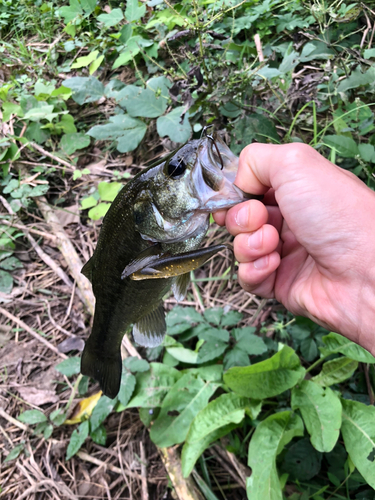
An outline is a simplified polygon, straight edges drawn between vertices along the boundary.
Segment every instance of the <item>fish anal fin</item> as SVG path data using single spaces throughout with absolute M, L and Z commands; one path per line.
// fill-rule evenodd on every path
M 172 285 L 172 289 L 175 299 L 179 302 L 183 300 L 185 298 L 190 281 L 190 273 L 186 273 L 181 275 L 176 278 Z
M 92 282 L 92 256 L 85 264 L 82 268 L 81 271 L 82 274 L 91 282 Z
M 116 397 L 120 388 L 122 369 L 122 360 L 120 351 L 111 353 L 110 355 L 106 355 L 102 352 L 97 352 L 93 349 L 91 349 L 89 344 L 86 344 L 81 360 L 81 373 L 94 379 L 98 382 L 103 393 L 103 394 L 112 399 Z
M 145 347 L 155 347 L 161 344 L 166 332 L 166 328 L 165 315 L 162 303 L 161 303 L 152 311 L 139 320 L 136 324 L 133 325 L 133 337 L 136 343 Z

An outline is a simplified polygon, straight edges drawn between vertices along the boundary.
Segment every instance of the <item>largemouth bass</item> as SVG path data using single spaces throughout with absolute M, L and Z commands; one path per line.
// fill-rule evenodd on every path
M 190 141 L 166 158 L 139 173 L 120 191 L 104 218 L 97 245 L 93 255 L 82 269 L 82 273 L 91 281 L 96 302 L 92 332 L 86 343 L 81 360 L 81 373 L 97 380 L 104 394 L 113 399 L 117 395 L 120 387 L 122 364 L 120 346 L 126 330 L 133 324 L 133 339 L 140 345 L 154 347 L 161 343 L 166 331 L 165 317 L 162 300 L 171 287 L 177 300 L 183 300 L 189 283 L 190 271 L 198 268 L 226 245 L 221 245 L 205 248 L 200 248 L 209 226 L 209 213 L 219 209 L 231 207 L 247 199 L 261 197 L 246 194 L 234 185 L 239 160 L 224 143 L 207 135 L 203 139 Z

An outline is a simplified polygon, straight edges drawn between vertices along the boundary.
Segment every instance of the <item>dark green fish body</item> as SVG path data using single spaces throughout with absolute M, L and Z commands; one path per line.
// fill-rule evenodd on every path
M 196 141 L 191 141 L 158 165 L 150 167 L 133 178 L 119 193 L 105 216 L 95 252 L 82 271 L 92 282 L 96 303 L 92 333 L 86 343 L 81 362 L 81 372 L 96 379 L 106 395 L 113 398 L 117 395 L 120 385 L 122 367 L 121 354 L 121 341 L 127 329 L 133 324 L 133 337 L 140 345 L 155 346 L 161 343 L 166 329 L 162 298 L 172 288 L 177 299 L 181 300 L 186 292 L 190 270 L 200 266 L 223 246 L 200 249 L 208 227 L 210 212 L 215 209 L 230 207 L 248 198 L 233 183 L 237 165 L 232 165 L 237 159 L 223 143 L 219 143 L 220 153 L 216 155 L 209 137 Z M 234 172 L 229 176 L 230 166 Z

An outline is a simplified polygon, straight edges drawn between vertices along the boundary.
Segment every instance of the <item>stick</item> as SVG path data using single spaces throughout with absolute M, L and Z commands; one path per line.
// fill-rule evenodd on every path
M 16 317 L 0 306 L 0 314 L 2 314 L 14 322 L 23 329 L 27 331 L 30 335 L 36 339 L 58 355 L 64 359 L 69 358 L 63 353 L 59 352 L 57 348 L 42 336 L 35 332 L 25 323 L 20 319 Z

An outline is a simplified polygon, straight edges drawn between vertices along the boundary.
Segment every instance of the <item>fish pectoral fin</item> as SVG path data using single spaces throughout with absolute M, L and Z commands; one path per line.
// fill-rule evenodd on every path
M 210 247 L 208 247 L 171 256 L 165 256 L 157 257 L 148 261 L 146 266 L 135 271 L 130 275 L 131 279 L 135 280 L 169 278 L 183 275 L 195 270 L 201 266 L 214 255 L 221 250 L 229 249 L 233 253 L 233 247 L 229 244 L 220 244 Z M 150 274 L 150 269 L 153 269 L 154 274 Z M 234 262 L 232 257 L 232 267 Z
M 90 340 L 88 340 L 84 349 L 81 359 L 81 373 L 94 379 L 98 382 L 103 392 L 103 394 L 112 399 L 116 397 L 120 388 L 122 369 L 122 360 L 120 350 L 108 353 L 94 349 L 90 344 Z
M 135 342 L 140 345 L 146 347 L 155 347 L 161 344 L 166 332 L 166 328 L 165 315 L 162 303 L 161 301 L 158 306 L 152 311 L 142 318 L 135 324 L 133 326 L 133 337 Z
M 137 257 L 126 266 L 122 273 L 121 278 L 124 279 L 141 270 L 146 270 L 150 269 L 149 264 L 155 260 L 162 257 L 166 255 L 166 254 L 162 252 L 161 246 L 159 243 L 149 247 L 145 250 L 137 255 Z
M 92 282 L 92 256 L 85 264 L 82 268 L 81 271 L 82 274 L 91 282 Z
M 185 298 L 190 281 L 190 273 L 188 272 L 177 277 L 173 284 L 172 285 L 172 289 L 175 299 L 179 302 L 183 300 Z

